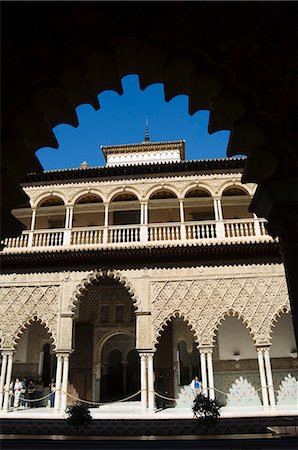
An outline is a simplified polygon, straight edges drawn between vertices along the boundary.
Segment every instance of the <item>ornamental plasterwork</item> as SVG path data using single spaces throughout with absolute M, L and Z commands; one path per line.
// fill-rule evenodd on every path
M 25 186 L 24 190 L 29 197 L 33 206 L 36 206 L 40 199 L 47 196 L 52 193 L 56 193 L 60 195 L 66 200 L 66 204 L 71 204 L 79 192 L 86 193 L 90 190 L 95 190 L 103 197 L 103 201 L 106 201 L 113 191 L 123 187 L 128 190 L 133 189 L 137 192 L 140 200 L 148 196 L 147 194 L 153 189 L 160 188 L 163 184 L 168 186 L 176 192 L 178 196 L 182 196 L 187 188 L 196 185 L 207 188 L 214 196 L 225 186 L 235 183 L 240 186 L 241 176 L 240 172 L 235 174 L 218 174 L 214 178 L 214 174 L 210 175 L 196 175 L 165 177 L 154 178 L 130 179 L 107 181 L 100 181 L 98 180 L 82 182 L 83 181 L 64 184 L 45 184 L 42 186 Z M 245 185 L 246 189 L 252 194 L 254 184 L 250 183 Z
M 0 287 L 0 309 L 2 341 L 1 344 L 3 348 L 12 348 L 15 344 L 17 335 L 22 333 L 32 320 L 40 320 L 48 330 L 54 340 L 54 346 L 56 341 L 57 335 L 58 302 L 60 286 L 46 286 L 40 285 L 38 286 L 24 286 Z
M 270 343 L 270 335 L 272 323 L 272 319 L 281 308 L 289 309 L 286 281 L 283 276 L 261 276 L 257 277 L 222 278 L 208 279 L 194 279 L 170 281 L 152 281 L 152 308 L 154 332 L 154 346 L 162 330 L 166 325 L 167 321 L 176 315 L 183 317 L 193 329 L 197 342 L 201 346 L 212 346 L 216 330 L 226 315 L 233 314 L 240 318 L 250 330 L 250 333 L 256 344 Z

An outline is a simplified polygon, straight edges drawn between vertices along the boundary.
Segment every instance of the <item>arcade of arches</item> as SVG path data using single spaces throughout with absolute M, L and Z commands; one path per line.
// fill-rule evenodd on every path
M 204 394 L 218 399 L 228 406 L 245 406 L 250 405 L 272 407 L 295 402 L 298 375 L 297 356 L 283 269 L 279 264 L 250 266 L 213 267 L 176 269 L 170 272 L 166 269 L 149 269 L 102 273 L 74 272 L 60 274 L 60 286 L 51 297 L 48 311 L 43 311 L 43 319 L 38 319 L 39 301 L 48 295 L 46 288 L 37 295 L 29 286 L 15 289 L 13 280 L 6 276 L 6 285 L 1 287 L 2 311 L 7 318 L 2 336 L 1 406 L 8 411 L 11 394 L 9 388 L 11 377 L 33 379 L 44 396 L 49 393 L 49 383 L 53 377 L 56 381 L 55 410 L 62 410 L 77 397 L 97 404 L 127 398 L 133 401 L 140 401 L 143 409 L 153 411 L 155 404 L 155 378 L 163 375 L 167 407 L 189 407 L 192 397 L 190 383 L 195 374 L 200 377 Z M 43 274 L 35 273 L 35 284 L 44 285 Z M 19 326 L 13 325 L 15 314 L 19 316 Z M 256 298 L 260 300 L 253 307 L 250 302 Z M 41 405 L 46 405 L 46 398 Z

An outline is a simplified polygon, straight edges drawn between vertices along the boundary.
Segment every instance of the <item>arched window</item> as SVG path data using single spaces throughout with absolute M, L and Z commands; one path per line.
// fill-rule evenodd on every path
M 148 207 L 149 213 L 149 223 L 160 223 L 179 222 L 180 220 L 179 203 L 176 194 L 171 191 L 167 189 L 160 189 L 151 194 L 149 201 Z
M 112 225 L 119 225 L 140 224 L 140 205 L 139 201 L 137 197 L 134 193 L 127 192 L 123 192 L 115 195 L 111 201 L 109 207 L 109 223 Z
M 232 186 L 225 189 L 222 194 L 221 204 L 223 213 L 223 219 L 239 219 L 252 218 L 253 215 L 248 209 L 250 202 L 250 197 L 245 189 L 238 186 Z
M 65 205 L 63 201 L 60 197 L 56 196 L 50 196 L 40 201 L 37 207 L 35 228 L 36 230 L 41 229 L 49 229 L 64 228 L 65 224 Z
M 102 198 L 98 195 L 93 193 L 87 193 L 89 194 L 84 194 L 78 198 L 74 205 L 73 222 L 73 228 L 82 227 L 103 226 L 104 222 L 104 207 Z
M 184 213 L 186 222 L 191 221 L 209 221 L 215 219 L 214 213 L 213 202 L 211 195 L 207 190 L 200 188 L 192 188 L 186 193 L 184 201 Z

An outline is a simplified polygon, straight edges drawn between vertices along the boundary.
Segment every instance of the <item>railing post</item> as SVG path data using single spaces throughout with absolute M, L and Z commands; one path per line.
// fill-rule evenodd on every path
M 225 238 L 225 233 L 224 222 L 221 220 L 217 221 L 216 222 L 216 238 Z

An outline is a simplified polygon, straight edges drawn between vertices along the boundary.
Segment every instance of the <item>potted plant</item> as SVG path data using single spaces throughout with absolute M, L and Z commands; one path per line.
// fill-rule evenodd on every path
M 201 432 L 209 432 L 214 429 L 215 426 L 220 415 L 220 411 L 219 411 L 222 406 L 217 400 L 212 400 L 208 398 L 204 395 L 200 393 L 195 398 L 193 402 L 192 410 L 195 416 L 198 420 L 199 424 L 202 428 Z
M 91 422 L 92 418 L 89 409 L 87 405 L 79 402 L 77 402 L 67 408 L 66 412 L 68 416 L 67 419 L 67 423 L 71 426 L 77 429 L 77 434 L 81 434 L 82 429 L 88 427 Z

